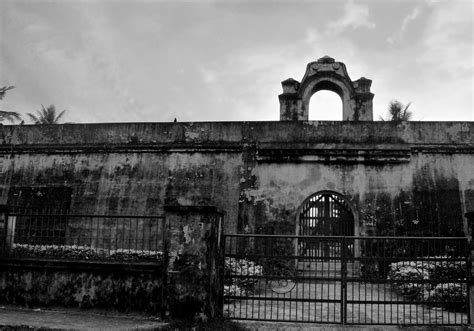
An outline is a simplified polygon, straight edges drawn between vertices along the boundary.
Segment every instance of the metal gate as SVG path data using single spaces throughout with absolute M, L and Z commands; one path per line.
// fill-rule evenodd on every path
M 341 253 L 340 241 L 320 240 L 315 240 L 312 236 L 354 236 L 354 218 L 349 205 L 343 197 L 333 192 L 327 191 L 323 191 L 313 195 L 304 202 L 299 217 L 299 223 L 298 234 L 301 236 L 311 236 L 311 238 L 301 239 L 298 243 L 299 245 L 300 255 L 307 255 L 323 257 L 328 257 L 342 254 Z M 353 253 L 353 251 L 348 251 L 348 253 Z
M 467 238 L 384 237 L 308 236 L 259 235 L 225 235 L 224 316 L 235 319 L 284 321 L 341 324 L 444 325 L 465 325 L 470 323 L 468 311 L 468 286 L 470 277 Z M 319 255 L 303 254 L 299 248 L 301 242 L 315 242 L 340 248 L 337 254 Z

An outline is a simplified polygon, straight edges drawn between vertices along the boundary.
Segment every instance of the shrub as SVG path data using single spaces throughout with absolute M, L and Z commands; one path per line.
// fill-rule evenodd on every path
M 462 310 L 465 308 L 465 304 L 467 297 L 467 287 L 463 286 L 458 283 L 445 283 L 436 285 L 429 293 L 427 299 L 434 306 L 440 306 L 444 308 L 458 310 Z
M 18 257 L 36 257 L 49 258 L 66 259 L 89 260 L 105 260 L 120 261 L 161 260 L 164 254 L 160 251 L 143 251 L 131 249 L 119 249 L 109 250 L 93 248 L 89 246 L 78 246 L 56 245 L 40 245 L 18 244 L 14 244 L 9 256 Z
M 465 261 L 447 261 L 448 257 L 444 256 L 430 257 L 430 261 L 403 261 L 390 264 L 390 268 L 387 279 L 392 280 L 394 286 L 398 292 L 415 300 L 422 300 L 433 306 L 458 310 L 463 309 L 467 300 L 467 286 L 462 284 L 465 281 L 467 273 L 467 266 Z
M 225 272 L 224 295 L 227 296 L 237 296 L 246 294 L 252 292 L 255 285 L 259 280 L 258 276 L 262 276 L 264 268 L 253 261 L 246 259 L 238 259 L 231 257 L 225 257 Z M 240 277 L 242 276 L 249 276 L 247 277 Z

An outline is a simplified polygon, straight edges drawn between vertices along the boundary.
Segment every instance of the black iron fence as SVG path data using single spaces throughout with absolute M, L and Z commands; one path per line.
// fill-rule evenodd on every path
M 55 213 L 34 213 L 27 211 L 17 211 L 9 214 L 4 222 L 4 240 L 0 252 L 2 257 L 67 259 L 82 260 L 147 261 L 159 261 L 163 259 L 166 248 L 166 221 L 164 216 L 137 216 L 115 215 L 79 215 Z
M 162 216 L 86 215 L 27 210 L 11 210 L 0 209 L 0 291 L 0 303 L 46 305 L 59 305 L 126 310 L 156 313 L 160 312 L 162 317 L 173 318 L 201 316 L 215 317 L 221 311 L 222 297 L 221 261 L 223 257 L 222 232 L 224 215 L 212 206 L 171 206 L 164 209 L 166 217 Z M 25 286 L 34 290 L 25 292 Z
M 248 235 L 225 235 L 226 250 L 224 282 L 224 316 L 236 319 L 245 319 L 348 324 L 436 325 L 465 325 L 470 323 L 468 288 L 470 277 L 468 242 L 466 238 L 384 237 L 326 237 L 304 236 Z

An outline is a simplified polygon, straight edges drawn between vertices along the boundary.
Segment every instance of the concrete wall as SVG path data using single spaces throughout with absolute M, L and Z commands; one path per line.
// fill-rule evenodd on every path
M 105 265 L 89 263 L 83 263 L 62 261 L 19 261 L 2 261 L 3 268 L 0 272 L 0 303 L 5 304 L 12 304 L 31 307 L 64 307 L 97 308 L 122 311 L 136 311 L 159 314 L 166 308 L 163 303 L 167 300 L 162 294 L 166 294 L 165 285 L 161 276 L 162 267 L 138 269 L 132 272 L 126 271 L 124 265 Z
M 452 122 L 295 122 L 276 122 L 127 123 L 121 124 L 76 124 L 45 126 L 4 126 L 0 128 L 0 203 L 11 204 L 15 198 L 8 195 L 12 186 L 67 186 L 72 188 L 71 213 L 161 214 L 164 205 L 213 205 L 227 212 L 225 229 L 229 232 L 241 231 L 248 225 L 253 232 L 271 222 L 295 222 L 297 209 L 306 197 L 320 190 L 332 190 L 346 195 L 358 210 L 361 233 L 369 231 L 398 233 L 418 218 L 426 223 L 433 219 L 442 219 L 454 227 L 463 226 L 463 213 L 474 209 L 474 122 Z

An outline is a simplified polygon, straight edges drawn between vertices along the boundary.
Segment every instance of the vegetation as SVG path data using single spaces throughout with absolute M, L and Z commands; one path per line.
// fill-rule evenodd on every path
M 143 251 L 131 249 L 102 249 L 92 248 L 88 246 L 75 246 L 53 245 L 41 245 L 15 244 L 9 255 L 15 257 L 68 259 L 81 260 L 100 260 L 123 261 L 136 261 L 149 260 L 154 261 L 163 259 L 163 253 L 160 251 Z
M 393 100 L 389 102 L 388 111 L 388 117 L 389 118 L 385 119 L 381 117 L 379 118 L 383 121 L 392 121 L 396 122 L 409 121 L 412 117 L 412 112 L 407 109 L 411 106 L 411 102 L 405 105 L 399 101 L 397 100 Z
M 20 114 L 16 112 L 12 112 L 8 111 L 0 110 L 0 122 L 6 121 L 13 122 L 16 120 L 20 121 L 22 120 Z M 15 87 L 13 86 L 2 86 L 4 87 L 0 87 L 0 99 L 1 101 L 4 97 L 7 91 L 12 89 Z
M 432 306 L 461 311 L 464 310 L 467 300 L 467 285 L 465 284 L 467 275 L 467 266 L 465 261 L 450 261 L 447 256 L 439 256 L 437 257 L 426 257 L 432 261 L 407 261 L 397 262 L 390 264 L 390 270 L 387 279 L 391 280 L 393 285 L 399 293 L 413 300 L 421 300 L 425 301 Z
M 236 296 L 245 295 L 252 292 L 259 279 L 258 277 L 262 275 L 263 267 L 248 259 L 239 259 L 228 257 L 225 258 L 225 269 L 224 296 Z M 240 276 L 248 276 L 248 278 L 244 278 Z
M 57 124 L 60 122 L 59 121 L 66 111 L 66 110 L 61 111 L 58 115 L 56 112 L 56 109 L 54 105 L 50 105 L 50 106 L 46 108 L 42 105 L 42 109 L 36 112 L 36 114 L 28 113 L 27 114 L 34 124 Z

